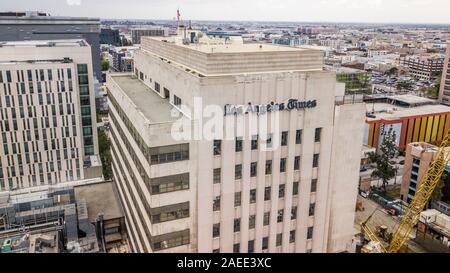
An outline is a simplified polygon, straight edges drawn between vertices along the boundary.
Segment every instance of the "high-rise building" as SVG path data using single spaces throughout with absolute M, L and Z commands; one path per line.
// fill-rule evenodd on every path
M 266 44 L 244 44 L 241 38 L 217 39 L 191 32 L 179 37 L 143 37 L 140 49 L 135 51 L 135 69 L 133 74 L 109 74 L 107 80 L 110 110 L 113 176 L 123 203 L 132 249 L 137 252 L 332 252 L 351 251 L 365 112 L 365 106 L 360 96 L 344 96 L 344 85 L 337 83 L 335 73 L 322 70 L 323 54 L 318 50 L 286 47 Z M 206 129 L 211 128 L 210 119 L 216 110 L 215 123 L 228 136 L 208 135 Z M 196 130 L 202 126 L 206 131 Z
M 440 55 L 422 56 L 410 56 L 410 55 L 400 58 L 400 64 L 405 67 L 409 68 L 409 74 L 413 77 L 418 79 L 429 80 L 434 80 L 442 74 L 444 62 L 444 58 Z
M 5 42 L 0 44 L 0 129 L 1 135 L 0 144 L 0 191 L 20 189 L 88 179 L 101 178 L 101 164 L 98 158 L 99 151 L 97 137 L 91 51 L 89 44 L 83 40 L 57 40 L 49 41 Z
M 450 45 L 447 49 L 444 64 L 443 71 L 441 79 L 440 90 L 439 95 L 439 99 L 442 100 L 448 104 L 450 104 Z
M 133 44 L 140 44 L 141 42 L 141 37 L 146 36 L 168 36 L 168 29 L 166 28 L 158 27 L 155 26 L 151 27 L 145 27 L 133 28 L 131 29 L 132 41 Z
M 93 71 L 98 80 L 102 79 L 100 63 L 100 48 L 99 44 L 100 36 L 100 18 L 73 17 L 53 16 L 46 13 L 32 12 L 0 12 L 0 41 L 18 41 L 41 40 L 76 39 L 85 39 L 91 46 L 91 56 L 93 67 Z
M 102 44 L 106 44 L 116 46 L 120 46 L 121 44 L 120 34 L 118 29 L 114 29 L 102 28 L 100 34 L 100 43 Z

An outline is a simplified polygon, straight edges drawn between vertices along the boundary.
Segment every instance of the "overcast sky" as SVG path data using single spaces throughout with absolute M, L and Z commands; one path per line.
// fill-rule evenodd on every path
M 417 23 L 450 23 L 450 0 L 0 0 L 0 11 L 17 11 L 36 10 L 48 12 L 54 15 L 83 16 L 106 18 L 166 19 L 171 19 L 175 17 L 177 8 L 180 9 L 183 19 L 202 20 L 254 20 L 265 21 L 356 22 Z

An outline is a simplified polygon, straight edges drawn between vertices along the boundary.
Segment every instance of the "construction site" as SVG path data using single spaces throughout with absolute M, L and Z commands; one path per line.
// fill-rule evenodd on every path
M 404 165 L 402 185 L 398 188 L 400 199 L 390 200 L 373 192 L 361 194 L 358 198 L 356 206 L 355 229 L 356 253 L 450 253 L 450 206 L 444 202 L 433 200 L 436 189 L 446 194 L 443 188 L 448 187 L 448 174 L 450 170 L 450 148 L 450 131 L 438 146 L 422 143 L 411 143 L 408 148 Z

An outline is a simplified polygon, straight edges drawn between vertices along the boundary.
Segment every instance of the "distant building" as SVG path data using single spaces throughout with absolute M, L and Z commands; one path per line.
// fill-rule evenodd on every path
M 420 79 L 429 80 L 433 80 L 440 76 L 443 70 L 444 58 L 438 55 L 433 56 L 406 56 L 400 58 L 400 65 L 407 67 L 411 76 Z
M 133 44 L 140 44 L 141 42 L 141 37 L 146 36 L 168 36 L 168 30 L 167 28 L 157 27 L 143 27 L 141 28 L 133 28 L 131 29 L 132 41 Z
M 416 142 L 425 142 L 433 144 L 440 144 L 443 138 L 450 127 L 450 107 L 444 105 L 438 104 L 433 100 L 421 97 L 411 95 L 381 96 L 374 95 L 372 96 L 366 96 L 366 100 L 367 114 L 364 144 L 377 148 L 382 143 L 385 132 L 392 128 L 396 135 L 396 143 L 400 151 L 404 151 L 409 143 Z
M 21 41 L 38 40 L 83 39 L 87 41 L 91 46 L 91 61 L 93 65 L 93 71 L 98 80 L 102 79 L 100 63 L 100 49 L 99 45 L 100 23 L 100 18 L 70 17 L 50 16 L 50 14 L 34 12 L 0 12 L 0 41 Z
M 446 54 L 441 81 L 439 96 L 439 99 L 444 101 L 450 104 L 450 45 L 447 49 Z
M 121 42 L 119 30 L 107 29 L 103 29 L 102 27 L 100 35 L 100 43 L 102 44 L 106 44 L 116 46 L 120 46 L 121 44 Z
M 2 137 L 0 141 L 0 191 L 12 191 L 26 188 L 70 182 L 75 183 L 87 179 L 101 179 L 102 174 L 97 137 L 94 91 L 94 76 L 91 55 L 91 47 L 83 40 L 54 40 L 47 41 L 5 42 L 0 44 L 0 108 L 4 114 L 0 116 L 0 125 Z
M 133 58 L 132 58 L 134 50 L 135 50 L 139 47 L 111 47 L 109 51 L 109 58 L 110 68 L 115 71 L 118 72 L 132 72 L 133 70 Z

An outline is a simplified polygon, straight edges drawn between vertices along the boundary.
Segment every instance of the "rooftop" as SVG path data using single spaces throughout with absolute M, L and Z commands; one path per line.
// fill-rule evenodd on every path
M 398 106 L 386 103 L 366 103 L 366 107 L 367 111 L 376 117 L 368 117 L 366 121 L 374 121 L 382 119 L 385 120 L 398 120 L 402 118 L 409 117 L 429 115 L 444 113 L 450 113 L 450 107 L 448 106 L 438 104 L 424 105 L 413 107 L 406 107 Z M 373 109 L 376 112 L 372 113 Z
M 176 109 L 169 103 L 168 99 L 164 99 L 158 95 L 149 87 L 137 79 L 132 77 L 132 74 L 126 74 L 122 73 L 120 74 L 110 74 L 111 78 L 135 105 L 138 111 L 139 111 L 148 119 L 150 123 L 162 123 L 175 121 L 177 119 L 171 116 L 172 109 Z
M 36 40 L 30 41 L 16 41 L 0 42 L 0 48 L 7 47 L 17 47 L 15 48 L 24 47 L 78 47 L 84 47 L 89 45 L 83 40 L 77 39 L 69 39 L 67 40 L 48 40 L 34 41 Z
M 75 194 L 76 200 L 85 200 L 87 204 L 87 208 L 88 212 L 89 222 L 95 222 L 97 218 L 99 213 L 103 213 L 105 220 L 113 219 L 122 217 L 123 213 L 120 206 L 118 202 L 118 197 L 117 193 L 114 188 L 112 182 L 104 182 L 102 183 L 92 184 L 74 187 Z
M 193 42 L 189 42 L 181 36 L 165 37 L 143 37 L 141 43 L 141 50 L 146 53 L 153 55 L 170 64 L 183 66 L 189 72 L 193 71 L 202 76 L 216 76 L 268 72 L 272 73 L 277 72 L 308 71 L 321 71 L 323 63 L 323 52 L 319 50 L 270 44 L 244 43 L 241 37 L 217 38 L 198 33 L 191 32 Z M 185 37 L 191 37 L 189 34 Z

